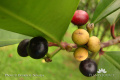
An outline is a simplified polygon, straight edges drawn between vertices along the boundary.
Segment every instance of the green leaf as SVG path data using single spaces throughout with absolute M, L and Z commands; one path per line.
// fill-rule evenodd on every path
M 120 76 L 120 60 L 119 55 L 120 57 L 120 52 L 116 51 L 118 52 L 113 51 L 115 52 L 105 52 L 105 54 L 101 56 L 98 66 L 98 70 L 102 68 L 106 70 L 104 71 L 107 71 L 107 73 L 97 73 L 97 80 L 119 80 L 120 78 L 119 74 Z
M 19 42 L 24 39 L 30 39 L 31 37 L 23 35 L 16 33 L 4 30 L 0 29 L 0 47 L 8 45 L 15 44 Z
M 120 51 L 109 51 L 111 52 L 106 52 L 104 56 L 106 56 L 106 55 L 112 58 L 112 60 L 113 58 L 115 62 L 116 60 L 117 65 L 118 63 L 120 68 Z
M 60 42 L 67 29 L 69 24 L 76 9 L 79 2 L 79 0 L 28 0 L 0 0 L 0 28 L 11 31 L 22 34 L 34 37 L 37 36 L 42 36 L 46 38 L 47 40 L 56 42 Z
M 118 10 L 107 16 L 106 18 L 111 25 L 114 24 L 117 18 L 120 13 L 120 9 L 118 9 Z
M 113 12 L 119 9 L 120 7 L 120 0 L 101 0 L 98 5 L 95 11 L 91 22 L 94 23 L 100 22 L 99 21 L 107 16 Z

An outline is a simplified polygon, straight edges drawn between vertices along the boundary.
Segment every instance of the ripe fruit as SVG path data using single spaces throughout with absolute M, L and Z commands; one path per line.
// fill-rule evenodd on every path
M 95 36 L 91 36 L 93 37 L 90 37 L 88 42 L 87 45 L 89 50 L 93 52 L 98 52 L 100 49 L 100 40 Z
M 35 59 L 39 59 L 42 58 L 47 54 L 48 50 L 48 43 L 46 39 L 42 37 L 35 37 L 30 40 L 30 41 L 27 49 L 28 53 L 30 56 L 31 57 Z
M 89 34 L 86 30 L 82 29 L 78 29 L 74 31 L 72 35 L 72 38 L 73 42 L 77 44 L 78 45 L 83 45 L 87 43 L 89 39 Z
M 17 51 L 20 56 L 24 57 L 28 56 L 27 52 L 27 48 L 26 50 L 28 44 L 30 40 L 28 39 L 24 39 L 24 40 L 20 42 L 18 46 Z
M 89 19 L 89 15 L 87 14 L 88 13 L 82 10 L 79 10 L 75 11 L 75 12 L 71 22 L 76 25 L 81 26 L 87 23 L 88 19 Z
M 81 61 L 85 60 L 88 56 L 88 52 L 85 48 L 79 47 L 81 48 L 77 48 L 74 53 L 74 56 L 76 60 Z
M 87 60 L 82 61 L 79 66 L 79 70 L 80 70 L 82 74 L 88 77 L 95 75 L 97 72 L 97 66 L 96 62 L 90 59 L 85 59 Z

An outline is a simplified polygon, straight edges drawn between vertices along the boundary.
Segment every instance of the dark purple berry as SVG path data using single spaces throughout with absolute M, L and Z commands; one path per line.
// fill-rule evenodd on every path
M 29 56 L 35 59 L 39 59 L 42 58 L 47 54 L 48 50 L 48 43 L 46 39 L 42 37 L 35 37 L 31 39 L 27 48 L 27 49 Z
M 89 77 L 94 76 L 97 72 L 97 65 L 95 61 L 91 59 L 87 59 L 83 61 L 82 61 L 79 66 L 79 69 L 83 75 Z
M 29 39 L 25 39 L 21 41 L 18 46 L 17 50 L 18 54 L 22 57 L 24 57 L 28 56 L 27 52 L 27 48 L 26 50 L 28 44 L 30 40 Z

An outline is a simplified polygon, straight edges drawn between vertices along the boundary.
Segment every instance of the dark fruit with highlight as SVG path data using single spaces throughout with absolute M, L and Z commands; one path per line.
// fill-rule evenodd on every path
M 42 37 L 35 37 L 31 39 L 27 49 L 29 56 L 35 59 L 39 59 L 42 58 L 47 54 L 48 50 L 48 43 L 46 39 Z
M 89 77 L 94 76 L 97 72 L 97 65 L 95 61 L 91 59 L 89 59 L 89 58 L 85 60 L 80 63 L 79 68 L 80 72 L 85 76 Z
M 17 50 L 18 54 L 22 57 L 27 57 L 28 56 L 27 49 L 26 49 L 28 44 L 30 40 L 29 39 L 25 39 L 19 43 Z

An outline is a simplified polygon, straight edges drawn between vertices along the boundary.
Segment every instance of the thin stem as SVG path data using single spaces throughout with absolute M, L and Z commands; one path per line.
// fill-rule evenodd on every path
M 69 52 L 75 52 L 76 48 L 71 48 L 73 49 Z
M 61 49 L 60 47 L 58 48 L 53 52 L 50 54 L 50 58 L 51 58 L 57 54 Z
M 106 54 L 102 55 L 108 60 L 115 66 L 120 70 L 120 66 L 116 61 Z
M 88 31 L 90 38 L 92 35 L 92 31 Z
M 50 57 L 50 54 L 48 53 L 45 55 L 48 57 Z
M 86 26 L 88 32 L 91 38 L 92 35 L 92 32 L 94 28 L 94 24 L 92 23 L 88 23 Z
M 83 26 L 78 26 L 78 29 L 85 29 L 85 27 Z
M 41 59 L 45 59 L 46 57 L 45 56 Z
M 99 63 L 100 57 L 98 53 L 95 58 L 96 59 L 94 59 L 97 64 Z
M 113 39 L 109 41 L 101 43 L 101 46 L 100 44 L 101 48 L 102 48 L 110 46 L 116 44 L 120 42 L 120 36 L 118 37 L 115 38 L 117 39 Z
M 111 35 L 114 40 L 116 38 L 114 30 L 115 28 L 115 24 L 111 25 L 113 26 L 110 26 Z
M 62 47 L 60 48 L 64 49 L 64 45 L 63 47 L 62 42 L 58 44 L 57 43 L 49 42 L 48 41 L 48 46 L 51 47 L 51 46 Z
M 95 53 L 94 52 L 92 56 L 91 59 L 95 59 L 96 56 L 98 52 Z
M 92 35 L 95 35 L 95 30 L 93 30 Z
M 66 51 L 71 52 L 75 52 L 76 48 L 71 48 L 70 50 L 66 50 Z
M 99 52 L 99 55 L 103 55 L 105 51 L 104 52 L 102 47 Z
M 68 45 L 72 46 L 72 48 L 77 48 L 77 45 L 72 43 L 61 42 L 61 46 L 65 49 Z M 54 46 L 59 47 L 59 45 L 55 43 L 51 42 L 49 42 L 48 46 L 50 47 Z
M 48 46 L 50 47 L 51 46 L 58 46 L 58 44 L 50 42 L 48 42 Z

